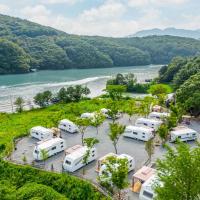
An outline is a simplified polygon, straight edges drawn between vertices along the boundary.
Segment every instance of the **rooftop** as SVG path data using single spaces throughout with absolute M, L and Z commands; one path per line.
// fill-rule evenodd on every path
M 153 129 L 148 127 L 135 126 L 129 125 L 131 126 L 127 126 L 126 129 L 127 130 L 139 130 L 144 132 L 147 131 L 153 131 Z
M 151 119 L 145 118 L 139 118 L 135 121 L 142 122 L 148 122 L 158 124 L 162 123 L 162 121 L 160 120 Z
M 194 130 L 186 127 L 176 127 L 178 128 L 174 128 L 176 129 L 170 132 L 174 134 L 176 135 L 180 135 L 190 133 L 198 133 Z
M 147 180 L 152 176 L 154 175 L 156 170 L 147 166 L 144 166 L 136 172 L 133 176 L 133 178 L 136 178 L 142 181 L 146 181 Z
M 41 141 L 37 143 L 38 148 L 41 149 L 46 149 L 54 145 L 55 144 L 56 144 L 60 142 L 65 142 L 63 139 L 59 138 L 53 138 L 45 141 Z
M 71 160 L 76 160 L 76 159 L 81 157 L 86 153 L 87 149 L 87 147 L 83 146 L 79 148 L 78 148 L 70 153 L 71 154 L 67 154 L 65 158 L 67 158 Z
M 37 127 L 32 127 L 31 130 L 33 130 L 41 132 L 44 134 L 47 133 L 45 134 L 50 133 L 54 132 L 50 129 L 40 126 L 35 126 Z

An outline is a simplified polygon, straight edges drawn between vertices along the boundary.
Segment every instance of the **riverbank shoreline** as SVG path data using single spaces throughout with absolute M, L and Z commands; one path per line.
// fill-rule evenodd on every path
M 113 71 L 101 71 L 99 68 L 94 71 L 82 70 L 81 71 L 77 70 L 71 71 L 67 70 L 62 73 L 56 74 L 50 72 L 46 74 L 42 73 L 33 73 L 34 76 L 28 79 L 27 76 L 22 75 L 17 76 L 15 81 L 8 79 L 7 84 L 5 79 L 4 84 L 0 81 L 0 112 L 4 112 L 11 113 L 15 111 L 15 107 L 14 103 L 16 98 L 20 96 L 25 100 L 25 110 L 29 110 L 33 107 L 38 107 L 34 105 L 33 98 L 37 93 L 49 90 L 54 94 L 58 92 L 60 88 L 69 86 L 74 85 L 83 85 L 88 87 L 91 92 L 87 97 L 93 98 L 104 94 L 104 88 L 105 90 L 107 80 L 118 73 L 126 74 L 127 73 L 134 73 L 137 78 L 138 82 L 142 82 L 148 78 L 154 78 L 158 75 L 158 71 L 161 67 L 162 66 L 158 65 L 153 66 L 147 66 L 143 68 L 138 68 L 132 67 L 126 68 L 112 68 Z M 13 80 L 16 77 L 12 77 Z M 84 74 L 79 75 L 83 72 Z M 72 74 L 67 74 L 70 72 Z

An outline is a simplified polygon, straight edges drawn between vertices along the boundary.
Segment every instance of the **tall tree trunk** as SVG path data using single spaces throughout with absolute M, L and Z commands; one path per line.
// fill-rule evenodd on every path
M 98 127 L 96 127 L 97 134 L 98 136 Z
M 116 155 L 118 153 L 117 148 L 117 144 L 115 143 L 113 143 L 115 150 Z
M 82 145 L 84 145 L 84 133 L 82 131 L 81 135 Z

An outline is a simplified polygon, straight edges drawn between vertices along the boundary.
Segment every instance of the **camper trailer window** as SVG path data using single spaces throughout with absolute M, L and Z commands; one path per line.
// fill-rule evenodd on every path
M 92 154 L 92 158 L 93 157 L 96 155 Z
M 56 148 L 56 146 L 52 147 L 52 150 L 55 150 Z
M 35 132 L 36 135 L 38 135 L 38 132 Z
M 178 136 L 178 138 L 181 138 L 181 136 Z
M 137 132 L 133 132 L 134 135 L 137 135 Z
M 93 149 L 92 153 L 96 152 L 94 151 Z
M 152 199 L 153 198 L 153 194 L 149 192 L 145 191 L 143 193 L 144 197 L 145 196 Z
M 145 126 L 147 126 L 147 123 L 144 123 Z
M 63 143 L 64 142 L 59 143 L 62 145 Z
M 196 133 L 191 134 L 194 136 L 196 136 Z
M 63 145 L 60 147 L 63 148 Z
M 38 154 L 40 152 L 36 150 L 35 149 L 35 153 Z
M 67 160 L 65 162 L 66 164 L 71 165 L 71 162 Z
M 144 135 L 145 135 L 145 133 L 141 133 Z

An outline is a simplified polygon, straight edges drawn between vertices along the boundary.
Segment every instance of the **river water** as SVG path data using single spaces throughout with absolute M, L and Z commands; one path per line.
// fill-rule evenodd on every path
M 158 71 L 161 66 L 159 65 L 150 65 L 146 66 L 137 66 L 108 68 L 88 69 L 74 69 L 54 71 L 50 70 L 40 71 L 32 73 L 27 74 L 5 75 L 0 76 L 0 112 L 6 111 L 10 111 L 12 102 L 19 96 L 23 97 L 27 101 L 31 101 L 33 97 L 36 93 L 41 92 L 47 90 L 51 90 L 52 92 L 56 92 L 62 87 L 66 86 L 79 84 L 86 85 L 90 88 L 91 92 L 90 96 L 93 97 L 100 95 L 105 87 L 107 80 L 118 73 L 134 73 L 139 81 L 144 81 L 145 79 L 154 78 L 158 75 Z

